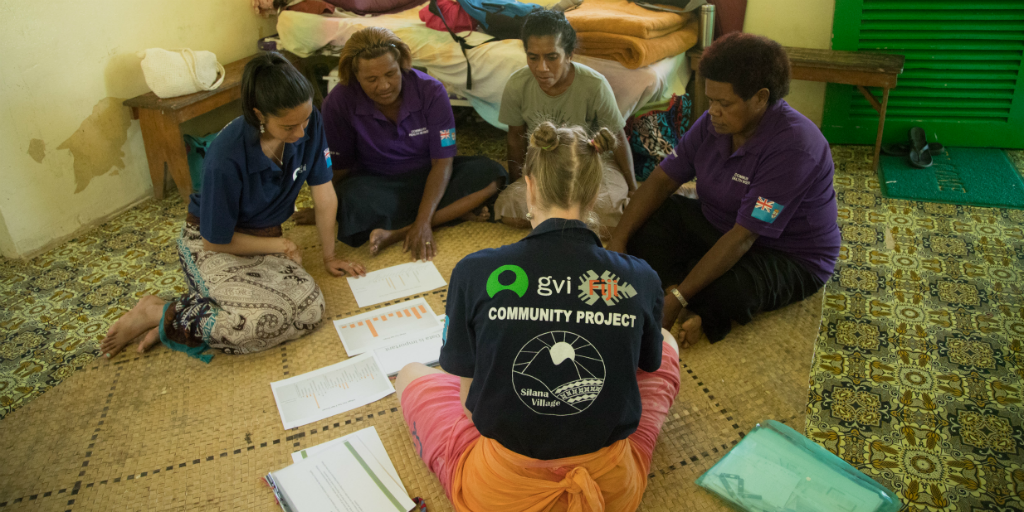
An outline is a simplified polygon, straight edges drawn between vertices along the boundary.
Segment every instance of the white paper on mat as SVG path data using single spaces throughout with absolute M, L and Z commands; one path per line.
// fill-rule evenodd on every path
M 430 366 L 438 363 L 440 353 L 443 343 L 443 326 L 430 331 L 422 333 L 416 337 L 385 346 L 374 350 L 385 372 L 389 377 L 397 374 L 405 365 L 415 362 Z
M 351 357 L 383 347 L 420 338 L 425 334 L 443 327 L 424 298 L 415 299 L 347 318 L 335 320 L 334 325 L 345 348 L 347 354 Z
M 395 392 L 394 388 L 382 368 L 374 353 L 370 352 L 366 354 L 310 372 L 270 384 L 285 429 L 297 427 L 335 415 L 376 401 Z
M 415 506 L 402 486 L 394 481 L 386 470 L 359 439 L 343 441 L 284 469 L 271 474 L 275 487 L 283 495 L 293 512 L 322 511 L 382 511 L 407 512 Z
M 360 308 L 408 296 L 433 290 L 447 284 L 433 263 L 429 261 L 417 261 L 370 272 L 361 278 L 348 277 L 348 282 Z
M 304 459 L 321 453 L 347 440 L 357 447 L 359 453 L 365 453 L 364 458 L 368 456 L 374 458 L 385 470 L 388 476 L 407 494 L 406 490 L 399 477 L 397 472 L 375 427 L 371 426 L 333 440 L 292 453 L 293 462 L 297 463 Z

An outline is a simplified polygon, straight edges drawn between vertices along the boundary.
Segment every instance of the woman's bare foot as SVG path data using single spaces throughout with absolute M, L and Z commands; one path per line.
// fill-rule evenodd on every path
M 369 239 L 371 255 L 376 255 L 382 250 L 399 241 L 403 240 L 407 231 L 406 229 L 396 230 L 387 230 L 379 228 L 371 231 Z
M 314 209 L 310 208 L 304 208 L 299 210 L 291 216 L 291 220 L 295 221 L 297 225 L 315 225 L 315 213 Z
M 480 222 L 486 222 L 490 220 L 490 214 L 489 210 L 487 206 L 482 206 L 481 208 L 475 211 L 472 211 L 466 214 L 461 218 L 463 221 Z
M 154 346 L 160 342 L 159 332 L 159 328 L 157 327 L 147 332 L 144 338 L 139 344 L 136 351 L 141 354 Z
M 688 348 L 698 342 L 701 338 L 703 334 L 702 327 L 702 320 L 699 315 L 693 314 L 682 323 L 680 334 L 682 335 L 681 338 L 680 348 Z
M 113 357 L 136 338 L 151 329 L 158 326 L 163 314 L 164 301 L 155 296 L 148 295 L 143 297 L 135 307 L 120 318 L 110 327 L 106 336 L 101 342 L 101 354 L 108 359 Z

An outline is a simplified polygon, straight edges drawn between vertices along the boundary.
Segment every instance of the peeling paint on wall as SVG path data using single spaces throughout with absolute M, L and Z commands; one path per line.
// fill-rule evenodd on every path
M 57 149 L 68 149 L 74 158 L 74 168 L 76 188 L 75 193 L 83 191 L 92 179 L 110 172 L 112 168 L 125 169 L 123 146 L 126 142 L 131 121 L 128 109 L 122 105 L 123 99 L 109 97 L 102 100 L 94 106 L 92 114 L 84 120 L 74 134 L 60 145 Z
M 29 145 L 28 151 L 27 152 L 37 163 L 41 163 L 45 156 L 45 141 L 38 139 L 31 139 Z

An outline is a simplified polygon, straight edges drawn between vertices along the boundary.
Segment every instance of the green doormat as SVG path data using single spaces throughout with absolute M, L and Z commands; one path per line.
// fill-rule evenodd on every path
M 923 169 L 912 167 L 907 157 L 882 155 L 880 162 L 880 182 L 883 195 L 888 198 L 988 207 L 1024 208 L 1024 182 L 1003 150 L 987 148 L 947 148 L 944 153 L 933 157 L 933 166 Z

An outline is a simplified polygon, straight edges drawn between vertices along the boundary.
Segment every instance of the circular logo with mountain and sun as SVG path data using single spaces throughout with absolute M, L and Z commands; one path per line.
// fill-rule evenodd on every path
M 606 371 L 602 356 L 588 340 L 576 334 L 566 331 L 552 331 L 534 337 L 522 347 L 515 360 L 513 368 L 513 383 L 517 394 L 522 402 L 536 414 L 564 416 L 577 414 L 587 409 L 600 393 L 606 376 Z

